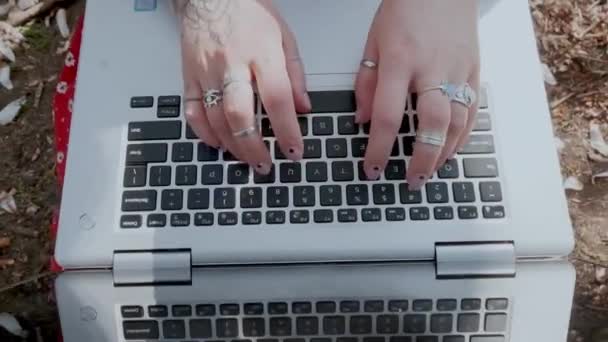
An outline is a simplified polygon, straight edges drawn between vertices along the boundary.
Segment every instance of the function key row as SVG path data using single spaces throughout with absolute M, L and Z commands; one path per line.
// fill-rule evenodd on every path
M 179 117 L 180 112 L 181 100 L 180 96 L 173 95 L 173 96 L 158 96 L 157 117 L 160 118 L 172 118 Z M 138 96 L 130 98 L 130 107 L 135 109 L 144 108 L 152 108 L 154 105 L 154 97 L 150 96 Z

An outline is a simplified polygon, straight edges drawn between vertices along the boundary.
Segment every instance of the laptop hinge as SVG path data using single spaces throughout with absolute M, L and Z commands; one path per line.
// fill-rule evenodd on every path
M 113 274 L 115 286 L 163 285 L 188 285 L 192 283 L 191 256 L 191 250 L 155 250 L 153 251 L 114 251 Z
M 515 267 L 516 263 L 514 242 L 484 242 L 438 243 L 435 245 L 436 277 L 440 279 L 483 278 L 495 278 L 514 277 L 516 273 Z

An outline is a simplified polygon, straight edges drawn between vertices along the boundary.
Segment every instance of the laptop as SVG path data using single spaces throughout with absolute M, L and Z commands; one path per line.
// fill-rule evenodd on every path
M 275 1 L 298 38 L 314 112 L 299 118 L 309 154 L 297 165 L 281 157 L 260 103 L 256 104 L 260 126 L 275 161 L 275 169 L 287 168 L 294 171 L 262 178 L 227 154 L 200 143 L 184 121 L 178 29 L 168 1 L 88 0 L 65 182 L 55 256 L 65 270 L 55 282 L 64 341 L 363 342 L 553 342 L 566 340 L 575 276 L 572 266 L 564 258 L 573 249 L 573 236 L 563 190 L 527 0 L 501 1 L 481 18 L 482 78 L 484 85 L 479 117 L 469 143 L 418 192 L 408 191 L 399 161 L 409 162 L 417 124 L 415 96 L 408 103 L 390 167 L 379 181 L 365 181 L 359 168 L 369 128 L 353 126 L 353 85 L 368 29 L 379 1 L 331 0 Z

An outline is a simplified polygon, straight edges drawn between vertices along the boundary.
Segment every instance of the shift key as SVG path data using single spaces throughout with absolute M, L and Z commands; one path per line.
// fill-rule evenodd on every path
M 166 162 L 167 158 L 167 144 L 163 143 L 151 143 L 149 144 L 134 144 L 128 145 L 127 149 L 126 160 L 127 165 L 138 165 L 150 163 L 159 163 Z

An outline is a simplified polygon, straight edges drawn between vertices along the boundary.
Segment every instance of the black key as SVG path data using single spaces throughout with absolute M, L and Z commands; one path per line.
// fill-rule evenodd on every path
M 340 186 L 334 185 L 329 185 L 325 186 L 320 186 L 320 202 L 322 206 L 338 206 L 342 205 L 342 195 Z
M 315 205 L 315 188 L 312 186 L 298 186 L 293 189 L 294 193 L 293 194 L 293 202 L 296 207 L 309 207 Z
M 171 226 L 176 227 L 182 227 L 189 226 L 190 224 L 190 215 L 187 213 L 180 213 L 178 214 L 172 214 L 170 218 L 171 220 Z
M 419 312 L 432 311 L 433 307 L 433 303 L 432 300 L 427 299 L 423 299 L 421 300 L 414 300 L 412 306 L 413 310 L 417 312 Z
M 453 209 L 452 207 L 443 206 L 441 207 L 435 207 L 433 211 L 434 211 L 434 218 L 437 220 L 450 220 L 454 218 L 454 214 Z
M 343 223 L 347 223 L 356 222 L 357 220 L 357 210 L 355 209 L 341 209 L 339 210 L 338 211 L 338 221 Z
M 148 315 L 153 318 L 158 318 L 167 317 L 168 315 L 168 311 L 167 306 L 161 305 L 155 305 L 153 306 L 149 306 L 148 309 Z
M 287 207 L 289 204 L 289 195 L 287 187 L 268 187 L 267 190 L 267 206 L 272 208 L 283 207 Z
M 322 157 L 322 153 L 321 148 L 322 144 L 321 140 L 317 139 L 305 139 L 304 142 L 304 147 L 303 158 L 306 159 L 318 159 Z
M 189 189 L 188 192 L 188 209 L 192 210 L 203 209 L 209 209 L 209 199 L 210 193 L 208 189 Z
M 413 117 L 414 127 L 415 131 L 417 131 L 419 126 L 419 120 L 417 115 L 414 115 Z
M 227 319 L 216 319 L 216 335 L 220 338 L 232 338 L 237 337 L 239 332 L 238 325 L 238 320 L 234 318 Z
M 220 306 L 220 314 L 223 316 L 234 316 L 239 315 L 240 311 L 240 308 L 238 304 L 223 304 L 221 305 Z
M 226 161 L 236 161 L 237 159 L 232 153 L 228 151 L 224 151 L 223 154 L 223 160 Z
M 473 183 L 467 182 L 454 182 L 452 186 L 454 201 L 458 203 L 466 203 L 475 202 L 476 198 Z
M 189 321 L 190 335 L 191 338 L 208 338 L 212 337 L 212 324 L 210 319 L 194 319 Z
M 131 144 L 127 146 L 126 159 L 127 165 L 137 165 L 151 163 L 163 163 L 167 161 L 167 143 L 150 143 L 148 144 Z
M 343 158 L 347 157 L 347 139 L 339 138 L 326 139 L 326 154 L 328 158 Z
M 313 118 L 312 122 L 313 128 L 313 135 L 323 136 L 328 135 L 333 135 L 334 131 L 333 122 L 333 116 L 318 116 Z
M 372 316 L 350 316 L 350 333 L 358 335 L 361 334 L 370 334 L 372 330 Z
M 333 222 L 334 219 L 332 210 L 315 210 L 313 213 L 314 222 L 317 223 L 329 223 Z
M 309 92 L 312 106 L 312 113 L 351 113 L 356 111 L 355 97 L 353 91 L 316 91 L 312 92 Z
M 306 342 L 306 339 L 302 338 L 287 338 L 282 341 L 284 342 Z
M 403 117 L 402 122 L 400 126 L 399 133 L 404 134 L 410 133 L 411 130 L 409 118 L 409 115 L 405 114 Z
M 416 338 L 416 342 L 439 342 L 439 337 L 437 336 L 417 336 Z
M 175 118 L 179 116 L 180 112 L 180 107 L 170 106 L 165 106 L 161 107 L 157 107 L 157 117 L 160 118 Z
M 301 182 L 302 178 L 302 168 L 300 163 L 282 163 L 280 166 L 280 181 L 283 183 L 296 183 Z
M 312 304 L 309 302 L 296 302 L 292 303 L 292 312 L 295 314 L 308 314 L 312 312 Z
M 406 218 L 406 212 L 404 208 L 386 208 L 385 211 L 385 216 L 387 221 L 404 221 Z
M 244 318 L 243 321 L 243 333 L 245 337 L 259 337 L 265 335 L 265 322 L 263 318 Z
M 304 336 L 317 335 L 319 332 L 319 322 L 317 317 L 298 317 L 296 320 L 296 331 L 297 335 Z
M 176 177 L 175 184 L 180 186 L 187 185 L 195 185 L 197 180 L 197 167 L 194 165 L 181 165 L 176 167 Z
M 127 340 L 156 339 L 160 338 L 159 337 L 159 326 L 157 321 L 149 320 L 131 320 L 127 321 L 123 321 L 123 330 L 124 338 Z
M 506 310 L 508 307 L 508 299 L 504 298 L 491 298 L 486 300 L 486 309 L 491 311 L 502 310 Z
M 399 320 L 399 316 L 395 315 L 378 315 L 376 321 L 376 332 L 379 334 L 394 334 L 398 333 Z
M 310 342 L 332 342 L 332 339 L 330 338 L 312 338 L 311 337 Z
M 355 116 L 351 115 L 347 115 L 349 116 L 339 116 L 338 119 L 338 133 L 341 135 L 353 135 L 358 133 L 358 127 L 359 127 L 355 122 Z
M 285 155 L 283 153 L 279 144 L 278 145 L 278 141 L 275 141 L 274 146 L 275 154 L 275 158 L 278 160 L 283 160 L 287 159 Z
M 473 130 L 474 132 L 483 131 L 488 131 L 492 129 L 492 125 L 490 115 L 487 113 L 478 113 L 476 117 L 474 126 Z
M 463 336 L 459 336 L 454 335 L 450 336 L 444 336 L 443 341 L 444 342 L 465 342 L 465 337 Z
M 390 312 L 404 312 L 408 311 L 409 306 L 409 302 L 406 300 L 390 300 L 388 304 L 388 308 Z
M 266 223 L 269 224 L 281 224 L 285 223 L 285 212 L 283 211 L 267 211 L 266 214 Z
M 391 336 L 389 342 L 412 342 L 412 337 L 406 336 Z
M 426 315 L 422 314 L 409 314 L 404 316 L 404 324 L 403 328 L 405 333 L 416 334 L 424 333 L 426 330 Z
M 502 206 L 483 206 L 482 210 L 484 218 L 489 219 L 497 219 L 504 218 L 505 216 L 505 208 Z
M 390 160 L 385 171 L 385 178 L 388 180 L 404 180 L 406 176 L 406 164 L 404 160 Z
M 479 216 L 478 215 L 477 207 L 473 206 L 462 206 L 458 207 L 458 215 L 460 219 L 475 219 Z
M 452 179 L 457 178 L 459 177 L 459 173 L 458 164 L 456 159 L 449 159 L 444 165 L 440 167 L 437 173 L 438 173 L 438 177 L 441 179 Z
M 505 337 L 503 336 L 492 336 L 486 335 L 488 336 L 471 336 L 470 341 L 471 342 L 505 342 Z
M 170 190 L 163 190 L 161 197 L 161 210 L 181 210 L 183 207 L 183 191 L 178 189 L 172 189 Z
M 336 342 L 356 342 L 359 340 L 355 337 L 338 337 L 336 340 Z
M 407 156 L 412 156 L 413 154 L 415 139 L 415 137 L 411 136 L 407 136 L 403 137 L 403 143 L 404 155 Z
M 317 313 L 332 313 L 336 312 L 336 304 L 335 302 L 327 301 L 316 302 L 316 309 Z
M 233 164 L 228 166 L 227 179 L 229 184 L 247 184 L 249 180 L 249 165 L 245 164 Z
M 359 312 L 360 310 L 360 305 L 358 301 L 341 301 L 340 304 L 340 312 L 345 313 L 352 313 Z
M 235 212 L 223 212 L 218 215 L 218 224 L 223 226 L 227 226 L 236 225 L 238 221 L 238 214 Z
M 268 310 L 269 314 L 274 315 L 280 315 L 287 314 L 288 312 L 288 304 L 284 302 L 273 302 L 268 304 Z
M 363 342 L 385 342 L 385 338 L 384 337 L 376 336 L 368 336 L 370 337 L 365 337 L 363 338 Z
M 144 313 L 143 307 L 139 306 L 122 306 L 121 309 L 121 313 L 123 318 L 138 318 L 143 317 Z
M 254 183 L 257 184 L 271 184 L 275 182 L 275 173 L 276 173 L 274 164 L 273 166 L 272 164 L 269 174 L 265 175 L 259 174 L 258 172 L 254 172 Z
M 351 142 L 352 150 L 352 156 L 358 158 L 363 158 L 365 155 L 366 150 L 368 141 L 368 138 L 353 138 Z
M 223 183 L 223 170 L 222 165 L 202 165 L 202 172 L 201 179 L 203 185 L 219 185 Z
M 201 305 L 196 305 L 196 315 L 199 316 L 215 316 L 216 314 L 216 310 L 215 305 L 211 304 L 199 304 Z
M 494 141 L 493 137 L 490 135 L 471 135 L 468 141 L 462 148 L 458 153 L 461 154 L 490 154 L 495 152 Z
M 362 220 L 365 222 L 373 222 L 380 221 L 381 219 L 381 210 L 378 208 L 363 208 L 361 212 Z
M 153 107 L 154 101 L 154 97 L 150 96 L 139 96 L 135 97 L 130 98 L 130 104 L 131 108 L 146 108 Z
M 373 181 L 369 179 L 368 179 L 367 175 L 364 169 L 364 162 L 365 161 L 361 160 L 359 161 L 358 162 L 358 173 L 359 177 L 358 177 L 360 181 Z
M 193 159 L 193 143 L 175 143 L 172 147 L 172 162 L 191 162 Z
M 262 121 L 261 128 L 262 126 L 262 136 L 265 137 L 274 137 L 274 134 L 270 120 L 267 118 L 263 118 Z
M 123 192 L 121 210 L 127 212 L 132 211 L 151 211 L 156 209 L 156 200 L 157 194 L 155 190 L 144 190 L 140 191 L 127 191 Z
M 126 229 L 140 228 L 142 224 L 142 219 L 141 215 L 122 215 L 120 221 L 120 227 Z
M 374 203 L 380 205 L 395 204 L 395 190 L 393 184 L 374 184 L 372 189 L 373 195 Z
M 188 317 L 192 315 L 192 310 L 191 306 L 187 305 L 176 305 L 172 306 L 172 312 L 173 316 L 178 317 Z
M 171 184 L 171 166 L 155 166 L 150 168 L 150 186 L 167 186 Z
M 480 315 L 475 313 L 473 314 L 459 314 L 457 322 L 457 332 L 475 332 L 479 331 L 480 319 Z
M 258 225 L 262 223 L 262 217 L 261 212 L 257 211 L 249 211 L 247 212 L 243 212 L 242 214 L 242 218 L 241 220 L 244 225 Z
M 147 218 L 147 226 L 151 228 L 161 228 L 166 226 L 166 223 L 167 219 L 165 214 L 149 214 Z
M 209 146 L 203 143 L 199 143 L 198 146 L 198 152 L 197 157 L 198 161 L 217 161 L 219 158 L 219 151 L 215 148 Z
M 405 183 L 403 183 L 399 185 L 400 197 L 402 205 L 403 204 L 418 204 L 422 202 L 422 195 L 420 190 L 416 190 L 414 191 L 409 189 L 409 184 Z
M 395 140 L 395 141 L 392 148 L 391 152 L 391 156 L 398 156 L 400 151 L 399 148 L 399 144 L 397 140 Z
M 363 129 L 365 134 L 369 135 L 371 130 L 371 122 L 369 122 L 363 125 Z
M 272 317 L 269 322 L 270 332 L 270 336 L 290 336 L 292 329 L 291 330 L 292 323 L 290 317 Z
M 415 208 L 410 208 L 410 219 L 415 221 L 424 220 L 428 220 L 430 219 L 430 215 L 429 208 L 425 207 L 413 207 Z
M 457 309 L 457 300 L 455 299 L 439 299 L 436 304 L 437 308 L 437 310 L 442 311 L 453 311 Z
M 264 312 L 264 305 L 261 303 L 246 303 L 244 306 L 244 311 L 245 315 L 262 315 Z
M 310 220 L 310 216 L 309 211 L 305 210 L 294 210 L 290 211 L 290 223 L 295 224 L 304 224 L 309 222 Z
M 324 162 L 310 162 L 306 164 L 306 180 L 309 182 L 325 182 L 328 180 L 327 171 L 327 164 Z
M 383 312 L 384 310 L 384 302 L 381 300 L 369 300 L 364 302 L 364 311 L 367 312 Z
M 194 222 L 195 226 L 209 226 L 213 225 L 214 219 L 214 214 L 212 213 L 197 213 L 195 214 L 194 215 Z
M 324 335 L 341 335 L 345 333 L 345 316 L 323 316 L 323 331 Z
M 132 167 L 126 167 L 125 170 L 123 182 L 124 187 L 140 187 L 145 186 L 147 177 L 147 170 L 146 166 L 136 166 Z
M 230 209 L 235 208 L 236 204 L 235 195 L 235 188 L 216 188 L 214 191 L 214 209 Z
M 308 118 L 303 116 L 298 116 L 297 120 L 300 127 L 300 129 L 302 136 L 307 136 L 308 134 Z
M 176 95 L 172 96 L 159 96 L 158 101 L 158 106 L 180 106 L 181 102 L 181 97 Z
M 261 208 L 263 203 L 262 200 L 262 188 L 242 188 L 240 192 L 240 202 L 241 208 Z
M 186 127 L 186 138 L 189 139 L 198 139 L 198 137 L 189 124 L 187 124 Z
M 440 183 L 434 182 L 436 183 L 427 183 L 426 185 L 427 201 L 430 203 L 448 203 L 448 189 L 446 183 Z
M 479 184 L 481 201 L 486 202 L 498 202 L 502 201 L 502 197 L 501 186 L 499 182 L 480 182 Z
M 470 298 L 468 299 L 462 299 L 461 304 L 461 310 L 465 311 L 469 311 L 480 310 L 481 308 L 481 300 L 479 299 L 474 298 Z
M 507 323 L 507 314 L 486 314 L 485 319 L 485 329 L 484 327 L 485 332 L 502 332 L 506 331 Z
M 338 162 L 332 162 L 332 170 L 333 180 L 338 182 L 343 181 L 354 181 L 354 169 L 352 161 L 340 161 Z
M 363 184 L 357 184 L 355 185 L 347 185 L 346 189 L 346 193 L 347 201 L 348 205 L 368 205 L 369 201 L 368 189 L 367 185 Z
M 431 316 L 431 333 L 448 333 L 452 331 L 453 319 L 453 314 L 435 314 Z
M 178 339 L 185 338 L 185 321 L 181 320 L 165 320 L 162 322 L 163 330 L 163 337 L 169 339 Z
M 411 94 L 411 98 L 409 102 L 408 103 L 408 108 L 415 111 L 416 110 L 417 110 L 418 95 L 414 93 L 415 94 Z

